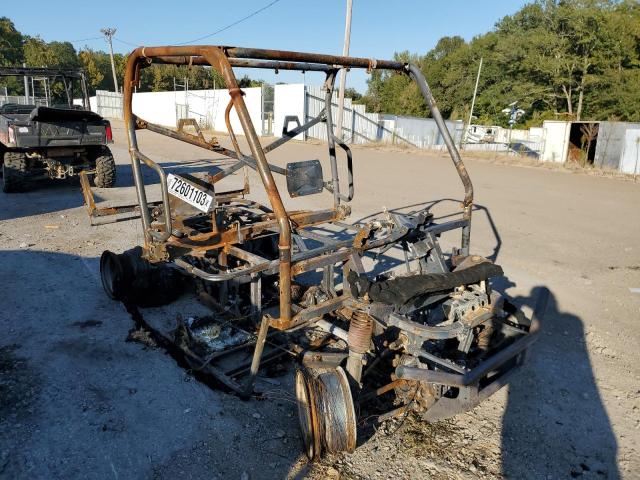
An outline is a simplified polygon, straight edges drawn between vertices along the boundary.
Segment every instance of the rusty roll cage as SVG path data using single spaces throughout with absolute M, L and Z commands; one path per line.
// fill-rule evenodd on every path
M 293 327 L 291 294 L 292 258 L 292 217 L 297 217 L 304 226 L 341 219 L 340 208 L 341 201 L 349 202 L 353 197 L 353 181 L 349 167 L 349 193 L 345 196 L 340 190 L 335 149 L 336 144 L 346 151 L 349 165 L 351 161 L 350 149 L 332 132 L 331 100 L 336 76 L 340 68 L 383 69 L 405 73 L 416 82 L 445 142 L 447 149 L 465 189 L 465 194 L 462 206 L 462 220 L 441 231 L 462 228 L 461 253 L 467 255 L 469 251 L 473 192 L 472 184 L 463 162 L 438 108 L 424 76 L 417 66 L 401 62 L 298 52 L 218 46 L 165 46 L 161 47 L 140 47 L 131 52 L 127 62 L 124 85 L 124 115 L 134 178 L 145 238 L 145 249 L 159 251 L 156 247 L 170 240 L 172 233 L 172 223 L 166 175 L 162 167 L 139 151 L 135 129 L 147 129 L 238 160 L 236 164 L 223 170 L 211 178 L 212 184 L 246 165 L 257 170 L 267 193 L 279 234 L 279 259 L 268 266 L 279 271 L 279 318 L 262 323 L 260 335 L 262 339 L 269 325 L 282 329 Z M 139 85 L 140 70 L 154 63 L 178 65 L 209 65 L 223 76 L 231 98 L 225 113 L 225 118 L 234 150 L 227 149 L 213 141 L 207 142 L 203 137 L 172 130 L 136 117 L 132 111 L 132 99 L 134 87 Z M 233 67 L 325 72 L 326 76 L 326 89 L 325 108 L 318 116 L 290 131 L 283 137 L 264 147 L 260 143 L 233 71 Z M 320 122 L 326 122 L 331 166 L 331 181 L 324 185 L 333 195 L 334 207 L 333 211 L 307 212 L 287 212 L 271 172 L 283 174 L 285 169 L 267 163 L 266 154 Z M 141 171 L 141 161 L 158 173 L 161 183 L 164 224 L 163 228 L 153 227 Z M 230 109 L 234 107 L 253 156 L 244 155 L 240 149 L 229 120 Z M 178 265 L 193 273 L 194 267 L 178 258 Z M 247 259 L 247 253 L 232 246 L 236 253 Z M 335 310 L 339 304 L 334 301 L 325 311 Z M 209 249 L 227 245 L 220 241 L 217 246 L 208 245 Z M 261 348 L 257 345 L 255 358 L 259 359 Z M 162 259 L 162 254 L 153 253 L 155 259 Z M 324 262 L 318 262 L 317 266 L 324 266 Z

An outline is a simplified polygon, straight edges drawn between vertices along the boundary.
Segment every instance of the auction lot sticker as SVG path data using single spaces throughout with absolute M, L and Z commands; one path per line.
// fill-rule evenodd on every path
M 208 213 L 213 201 L 213 196 L 182 178 L 176 175 L 168 174 L 167 179 L 168 192 L 172 195 L 195 207 L 205 213 Z

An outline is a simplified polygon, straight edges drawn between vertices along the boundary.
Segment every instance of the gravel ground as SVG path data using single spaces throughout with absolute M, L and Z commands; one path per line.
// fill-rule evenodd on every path
M 533 305 L 538 287 L 547 286 L 552 294 L 540 339 L 532 350 L 529 364 L 516 376 L 512 384 L 469 413 L 444 422 L 424 424 L 410 416 L 364 429 L 356 452 L 308 465 L 301 452 L 289 375 L 272 380 L 267 400 L 245 402 L 198 382 L 162 350 L 127 340 L 133 322 L 122 306 L 105 297 L 99 281 L 99 257 L 104 249 L 120 252 L 142 242 L 139 220 L 90 227 L 77 185 L 47 183 L 26 194 L 0 195 L 0 283 L 3 287 L 0 350 L 0 477 L 37 479 L 104 478 L 452 478 L 638 478 L 640 427 L 640 367 L 638 363 L 640 295 L 629 289 L 640 288 L 640 184 L 619 179 L 601 178 L 542 168 L 515 167 L 467 157 L 478 205 L 472 236 L 472 251 L 496 259 L 508 276 L 495 286 L 525 305 Z M 448 159 L 434 154 L 356 148 L 354 153 L 356 189 L 352 217 L 353 221 L 381 211 L 445 198 L 460 199 L 461 188 Z M 140 141 L 142 150 L 168 167 L 204 170 L 203 151 L 144 132 Z M 120 122 L 114 122 L 116 142 L 112 149 L 118 162 L 118 189 L 96 191 L 99 199 L 116 204 L 134 201 L 125 135 Z M 273 163 L 327 157 L 322 145 L 291 143 L 269 155 Z M 328 205 L 325 194 L 286 203 L 300 207 Z M 188 307 L 178 303 L 156 313 L 170 316 Z M 255 177 L 250 177 L 256 200 L 266 200 Z M 456 201 L 436 206 L 436 211 L 456 211 Z M 443 238 L 445 246 L 458 238 Z M 157 183 L 149 171 L 149 183 Z

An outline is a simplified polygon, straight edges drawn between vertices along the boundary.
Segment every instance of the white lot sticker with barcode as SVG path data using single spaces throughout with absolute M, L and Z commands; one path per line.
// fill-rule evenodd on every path
M 213 202 L 213 196 L 182 178 L 173 174 L 169 174 L 167 177 L 168 192 L 172 195 L 180 199 L 202 211 L 208 213 Z

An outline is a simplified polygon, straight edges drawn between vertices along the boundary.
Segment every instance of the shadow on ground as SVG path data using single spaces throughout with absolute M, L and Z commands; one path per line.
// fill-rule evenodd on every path
M 302 453 L 294 404 L 290 394 L 281 393 L 263 401 L 242 401 L 236 397 L 213 390 L 196 380 L 163 351 L 125 340 L 133 323 L 120 304 L 107 299 L 97 278 L 98 258 L 29 250 L 1 251 L 0 282 L 3 286 L 3 311 L 0 322 L 3 333 L 0 343 L 0 479 L 63 478 L 103 479 L 107 478 L 202 479 L 240 478 L 245 471 L 251 479 L 286 478 L 298 463 Z M 34 293 L 34 280 L 39 294 Z
M 541 319 L 541 334 L 531 350 L 528 363 L 509 385 L 508 401 L 503 417 L 502 442 L 502 456 L 503 474 L 508 478 L 543 478 L 620 479 L 616 461 L 617 445 L 615 436 L 596 383 L 586 345 L 583 323 L 578 316 L 560 310 L 554 295 L 550 293 L 546 313 Z M 542 287 L 535 287 L 529 296 L 514 297 L 514 303 L 533 308 Z M 504 278 L 497 286 L 498 291 L 514 285 Z
M 0 221 L 50 213 L 54 213 L 83 206 L 84 202 L 81 189 L 77 178 L 62 180 L 54 180 L 44 179 L 34 180 L 27 192 L 6 194 L 0 191 Z M 201 160 L 161 163 L 167 173 L 182 174 L 210 173 L 214 174 L 220 170 L 224 163 Z M 116 168 L 116 189 L 126 188 L 134 185 L 131 165 L 127 164 L 118 164 Z M 146 187 L 151 187 L 160 183 L 158 175 L 149 167 L 143 166 L 142 171 Z M 100 189 L 92 188 L 96 204 L 107 201 L 116 194 L 117 190 L 110 193 L 110 189 Z M 126 204 L 136 204 L 136 196 L 133 188 L 127 196 Z M 12 208 L 2 208 L 2 204 L 6 202 L 12 204 Z M 113 204 L 119 204 L 123 202 L 118 200 Z

